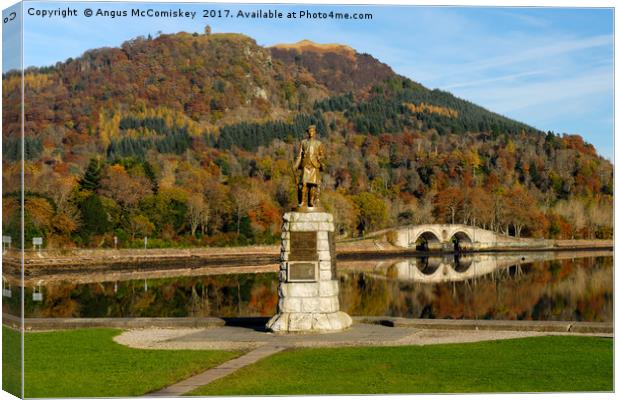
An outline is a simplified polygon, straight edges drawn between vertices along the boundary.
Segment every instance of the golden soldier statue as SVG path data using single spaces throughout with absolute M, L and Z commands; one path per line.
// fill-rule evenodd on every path
M 316 125 L 310 125 L 307 130 L 308 138 L 302 140 L 297 158 L 294 166 L 295 170 L 302 170 L 296 182 L 298 191 L 298 208 L 302 209 L 307 207 L 314 208 L 318 206 L 318 195 L 321 179 L 320 173 L 324 168 L 323 160 L 324 156 L 324 147 L 322 143 L 315 138 L 316 134 Z

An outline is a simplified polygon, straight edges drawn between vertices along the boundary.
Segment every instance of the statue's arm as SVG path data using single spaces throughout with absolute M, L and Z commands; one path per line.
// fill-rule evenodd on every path
M 300 143 L 299 148 L 298 155 L 294 165 L 294 169 L 298 169 L 300 168 L 302 159 L 303 143 Z
M 320 165 L 319 169 L 322 171 L 324 170 L 326 166 L 325 163 L 325 152 L 323 143 L 322 142 L 319 146 L 318 153 L 318 160 Z

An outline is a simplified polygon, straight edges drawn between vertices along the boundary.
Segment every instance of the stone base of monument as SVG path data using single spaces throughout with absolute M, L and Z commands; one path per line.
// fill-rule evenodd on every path
M 352 325 L 352 320 L 350 316 L 343 312 L 339 311 L 332 313 L 280 313 L 271 318 L 267 325 L 270 330 L 277 333 L 285 333 L 324 332 L 344 330 Z
M 336 260 L 333 218 L 331 214 L 323 212 L 290 212 L 285 214 L 282 232 L 281 262 L 280 266 L 278 296 L 279 294 L 278 312 L 267 324 L 268 329 L 277 333 L 293 333 L 338 331 L 350 327 L 352 323 L 350 316 L 340 310 L 338 297 L 339 283 L 336 273 Z

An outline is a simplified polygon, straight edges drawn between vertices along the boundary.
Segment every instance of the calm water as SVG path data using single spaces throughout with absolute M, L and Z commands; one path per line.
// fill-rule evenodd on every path
M 611 322 L 613 313 L 613 262 L 611 252 L 582 253 L 534 253 L 401 259 L 374 261 L 343 262 L 338 263 L 341 309 L 351 315 L 394 316 L 416 318 L 566 320 Z M 277 311 L 277 273 L 258 273 L 200 276 L 181 276 L 172 278 L 84 283 L 57 282 L 26 288 L 25 317 L 98 317 L 271 316 Z M 19 291 L 14 286 L 10 297 L 4 297 L 3 311 L 15 314 L 19 311 Z

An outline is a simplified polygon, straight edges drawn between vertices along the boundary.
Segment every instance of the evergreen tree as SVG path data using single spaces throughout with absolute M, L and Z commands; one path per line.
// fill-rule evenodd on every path
M 79 204 L 79 208 L 82 222 L 80 232 L 81 236 L 86 240 L 93 234 L 104 234 L 109 228 L 108 216 L 98 195 L 91 195 Z
M 152 166 L 148 161 L 144 161 L 142 164 L 143 169 L 146 176 L 150 181 L 151 183 L 151 188 L 154 194 L 157 194 L 159 187 L 158 189 L 158 184 L 156 176 Z
M 85 172 L 83 176 L 79 181 L 80 189 L 85 190 L 96 191 L 100 186 L 100 182 L 102 175 L 102 166 L 98 159 L 92 158 L 89 163 Z

